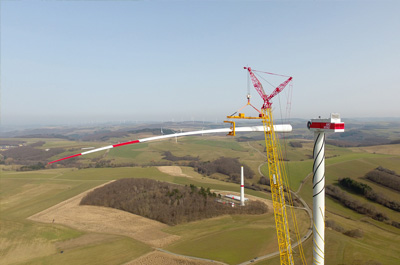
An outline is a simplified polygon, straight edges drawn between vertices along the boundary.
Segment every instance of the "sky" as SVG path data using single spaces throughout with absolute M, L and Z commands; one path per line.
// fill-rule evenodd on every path
M 285 110 L 289 99 L 291 108 L 290 117 L 310 119 L 318 116 L 327 117 L 333 112 L 340 113 L 342 118 L 371 117 L 400 117 L 400 1 L 164 1 L 4 1 L 0 2 L 1 16 L 1 125 L 24 124 L 57 124 L 144 121 L 221 121 L 245 104 L 248 87 L 252 96 L 252 102 L 257 108 L 262 105 L 259 95 L 248 83 L 248 74 L 242 67 L 247 66 L 257 70 L 293 76 L 292 97 L 288 88 L 273 100 L 274 114 Z M 275 86 L 279 85 L 285 78 L 262 75 L 266 80 Z M 267 94 L 271 93 L 274 88 L 261 79 Z

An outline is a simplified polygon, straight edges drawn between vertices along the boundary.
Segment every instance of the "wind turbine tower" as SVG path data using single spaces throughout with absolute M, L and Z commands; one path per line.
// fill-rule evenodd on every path
M 314 142 L 315 140 L 313 151 L 314 160 L 313 169 L 313 222 L 313 264 L 320 265 L 324 265 L 324 249 L 325 239 L 324 235 L 325 229 L 325 175 L 324 177 L 325 169 L 325 133 L 334 132 L 344 132 L 344 123 L 341 122 L 340 115 L 332 113 L 330 119 L 312 119 L 308 122 L 307 126 L 309 130 L 314 132 Z
M 241 168 L 241 182 L 240 197 L 240 205 L 242 206 L 246 205 L 244 203 L 244 169 L 242 165 Z

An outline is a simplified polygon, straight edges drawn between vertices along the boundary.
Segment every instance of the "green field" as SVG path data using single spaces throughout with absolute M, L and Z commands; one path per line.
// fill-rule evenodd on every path
M 79 231 L 55 224 L 43 224 L 30 221 L 26 218 L 49 207 L 74 196 L 88 189 L 110 180 L 126 177 L 144 177 L 186 185 L 191 184 L 222 190 L 238 191 L 237 185 L 207 178 L 196 173 L 190 168 L 182 168 L 185 173 L 192 174 L 193 178 L 171 176 L 160 172 L 154 168 L 143 168 L 83 169 L 55 169 L 26 172 L 2 171 L 0 182 L 1 214 L 1 223 L 2 257 L 11 263 L 28 261 L 32 264 L 66 264 L 72 261 L 79 260 L 78 264 L 98 264 L 99 260 L 104 260 L 104 264 L 109 264 L 104 257 L 105 253 L 119 249 L 115 255 L 109 256 L 116 262 L 110 264 L 118 264 L 148 252 L 151 248 L 133 239 L 118 237 L 104 243 L 84 245 L 61 254 L 57 245 L 66 240 L 76 239 L 88 232 Z M 166 231 L 173 234 L 183 235 L 182 240 L 167 249 L 178 253 L 222 260 L 231 264 L 265 253 L 274 248 L 276 235 L 274 231 L 273 214 L 258 216 L 230 216 L 171 227 Z M 215 239 L 220 239 L 222 246 L 221 255 L 204 254 L 204 249 L 198 248 L 190 251 L 191 247 L 201 243 L 206 245 L 209 240 L 217 243 Z M 224 246 L 228 241 L 246 237 L 248 242 L 248 250 L 241 255 L 236 254 L 226 260 L 225 257 L 230 256 L 240 244 L 233 247 Z M 261 192 L 249 191 L 253 195 L 265 197 Z M 194 240 L 200 233 L 203 239 L 198 242 Z M 17 255 L 22 249 L 26 249 L 24 255 Z M 86 257 L 96 256 L 89 262 Z M 252 237 L 257 234 L 257 241 Z
M 134 239 L 122 236 L 99 235 L 104 239 L 93 242 L 78 243 L 74 246 L 66 248 L 69 242 L 85 242 L 81 239 L 94 234 L 90 232 L 77 230 L 58 224 L 47 224 L 30 221 L 28 217 L 92 188 L 111 180 L 123 178 L 147 178 L 184 185 L 192 184 L 218 190 L 239 192 L 239 185 L 220 180 L 227 178 L 220 175 L 211 176 L 215 179 L 200 175 L 189 167 L 182 167 L 183 173 L 192 177 L 174 176 L 161 172 L 150 163 L 168 162 L 163 159 L 163 152 L 169 151 L 176 156 L 190 155 L 204 161 L 211 161 L 222 156 L 237 158 L 252 168 L 256 175 L 253 179 L 247 179 L 248 183 L 257 183 L 260 177 L 258 167 L 266 161 L 263 153 L 264 141 L 238 142 L 233 138 L 208 136 L 207 140 L 203 137 L 188 137 L 150 143 L 145 143 L 117 148 L 77 158 L 86 165 L 93 161 L 110 160 L 116 163 L 135 163 L 138 167 L 94 168 L 79 169 L 62 167 L 37 171 L 20 172 L 15 170 L 15 165 L 1 166 L 0 189 L 0 259 L 5 264 L 122 264 L 152 251 L 152 247 Z M 180 236 L 179 240 L 165 247 L 169 251 L 180 254 L 216 260 L 231 264 L 235 264 L 271 253 L 277 250 L 275 226 L 272 212 L 258 216 L 226 216 L 184 224 L 166 228 L 164 232 Z M 368 218 L 349 209 L 327 197 L 326 201 L 327 219 L 334 220 L 347 230 L 359 228 L 364 232 L 363 238 L 356 239 L 326 228 L 326 264 L 366 264 L 375 260 L 379 264 L 398 264 L 400 257 L 398 250 L 400 243 L 400 230 L 388 224 Z M 363 179 L 364 174 L 377 167 L 382 166 L 400 173 L 400 156 L 397 152 L 398 145 L 379 146 L 364 148 L 346 148 L 326 145 L 326 184 L 336 184 L 338 178 L 349 177 L 368 184 L 375 190 L 400 201 L 399 193 Z M 300 184 L 305 182 L 298 194 L 312 207 L 312 201 L 312 149 L 312 141 L 302 141 L 302 148 L 282 147 L 285 156 L 289 160 L 285 163 L 291 188 L 295 192 L 300 188 Z M 107 145 L 103 142 L 81 142 L 56 139 L 45 139 L 46 144 L 38 148 L 53 148 L 58 147 L 70 149 L 52 158 L 60 158 L 64 155 L 79 153 L 81 148 L 90 146 L 97 147 Z M 351 194 L 355 198 L 365 203 L 371 204 L 377 209 L 383 212 L 392 220 L 400 221 L 400 214 L 380 205 L 368 201 L 360 196 Z M 310 225 L 305 210 L 295 210 L 302 236 L 306 233 Z M 308 239 L 304 245 L 308 264 L 312 259 L 312 240 Z M 269 193 L 245 189 L 247 194 L 263 198 L 271 198 Z M 280 264 L 277 257 L 254 263 L 258 264 Z M 29 143 L 34 143 L 44 139 L 20 139 Z M 265 176 L 269 174 L 265 164 L 260 170 Z M 299 256 L 295 249 L 295 257 Z
M 147 253 L 151 250 L 148 246 L 144 244 L 129 238 L 124 238 L 122 237 L 97 244 L 88 245 L 74 249 L 70 249 L 62 253 L 60 251 L 48 256 L 34 259 L 28 263 L 31 264 L 83 264 L 81 265 L 88 264 L 122 264 L 130 261 Z

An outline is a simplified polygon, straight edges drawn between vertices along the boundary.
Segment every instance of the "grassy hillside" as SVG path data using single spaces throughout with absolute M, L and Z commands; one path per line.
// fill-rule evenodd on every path
M 247 179 L 248 184 L 256 184 L 260 178 L 259 167 L 263 175 L 268 176 L 264 154 L 264 141 L 255 140 L 239 142 L 234 138 L 219 136 L 198 136 L 184 138 L 126 146 L 77 158 L 69 164 L 56 164 L 54 168 L 27 172 L 15 171 L 20 167 L 10 160 L 1 166 L 0 187 L 0 257 L 3 264 L 123 264 L 153 250 L 151 246 L 135 239 L 118 235 L 100 234 L 74 229 L 60 224 L 32 222 L 26 218 L 92 188 L 111 180 L 123 178 L 149 178 L 184 185 L 192 184 L 230 192 L 239 192 L 238 185 L 226 181 L 227 177 L 218 173 L 208 177 L 200 175 L 182 161 L 173 162 L 163 159 L 163 152 L 168 150 L 175 156 L 182 157 L 187 155 L 199 157 L 200 161 L 212 161 L 222 156 L 235 158 L 252 168 L 256 175 L 252 180 Z M 164 232 L 180 236 L 178 240 L 164 248 L 172 252 L 222 261 L 229 264 L 235 264 L 271 253 L 277 250 L 275 226 L 272 213 L 257 216 L 224 216 L 165 228 Z M 399 264 L 400 230 L 387 223 L 377 221 L 358 213 L 327 197 L 326 202 L 326 218 L 340 224 L 346 231 L 357 228 L 363 231 L 363 238 L 354 238 L 326 227 L 326 264 Z M 327 144 L 326 149 L 326 185 L 337 185 L 337 179 L 347 177 L 369 185 L 376 191 L 400 201 L 399 193 L 363 178 L 366 173 L 380 166 L 400 173 L 400 161 L 399 144 L 352 147 L 340 147 Z M 288 139 L 282 149 L 287 161 L 286 166 L 292 190 L 299 191 L 299 195 L 312 207 L 312 141 L 302 130 L 296 139 Z M 75 139 L 43 138 L 14 138 L 29 144 L 46 141 L 37 149 L 62 148 L 63 152 L 50 158 L 55 159 L 82 152 L 82 148 L 103 146 L 120 141 L 136 139 L 136 134 L 112 134 L 104 141 L 79 141 Z M 370 205 L 383 212 L 392 220 L 400 221 L 400 213 L 368 200 L 359 195 L 345 191 L 353 198 Z M 181 165 L 183 175 L 171 175 L 161 172 L 156 168 L 158 164 Z M 305 211 L 298 209 L 296 213 L 302 236 L 307 232 L 310 225 Z M 99 161 L 108 161 L 116 165 L 124 163 L 138 165 L 134 167 L 95 168 Z M 304 245 L 308 264 L 312 263 L 312 240 L 307 240 Z M 271 198 L 269 193 L 246 189 L 246 193 L 261 198 Z M 279 264 L 278 257 L 260 261 L 255 260 L 255 264 Z M 384 129 L 391 142 L 397 139 L 393 130 Z M 352 133 L 338 140 L 355 139 L 356 135 Z M 302 144 L 295 147 L 288 145 L 291 140 Z M 151 136 L 144 133 L 140 136 Z
M 117 264 L 148 252 L 150 248 L 132 239 L 118 237 L 103 242 L 83 245 L 60 255 L 58 246 L 62 242 L 73 239 L 77 240 L 87 232 L 79 231 L 55 224 L 43 224 L 30 221 L 25 218 L 109 180 L 125 177 L 144 177 L 181 184 L 191 183 L 200 186 L 210 187 L 214 189 L 238 191 L 237 185 L 206 178 L 196 174 L 189 168 L 183 171 L 193 174 L 193 179 L 185 177 L 175 177 L 160 172 L 154 168 L 116 168 L 114 169 L 63 169 L 26 172 L 3 171 L 0 180 L 1 218 L 2 228 L 1 232 L 2 248 L 2 256 L 6 261 L 19 262 L 30 260 L 33 264 L 66 264 L 74 260 L 80 260 L 79 264 L 84 264 L 88 260 L 83 256 L 97 256 L 89 264 L 97 264 L 105 254 L 103 253 L 119 248 L 117 254 L 111 256 Z M 192 254 L 205 257 L 198 247 L 195 252 L 188 252 L 190 244 L 197 244 L 194 240 L 200 233 L 205 237 L 203 244 L 207 245 L 207 241 L 222 237 L 223 240 L 235 239 L 247 236 L 251 246 L 256 246 L 261 242 L 261 246 L 274 246 L 274 229 L 273 214 L 269 214 L 259 216 L 227 216 L 220 219 L 213 219 L 171 227 L 168 232 L 179 235 L 185 234 L 181 240 L 169 249 L 184 254 Z M 233 264 L 245 258 L 254 254 L 254 249 L 248 253 L 224 261 Z M 261 247 L 255 252 L 261 254 L 266 252 L 269 248 Z M 229 248 L 223 245 L 222 251 L 235 252 L 235 248 Z M 227 253 L 220 256 L 211 255 L 210 257 L 223 260 Z M 15 254 L 25 249 L 25 255 L 17 255 Z M 258 240 L 254 241 L 251 235 L 259 235 Z M 252 191 L 253 195 L 263 196 L 263 194 Z M 194 227 L 200 232 L 195 232 Z M 111 264 L 107 262 L 102 264 Z

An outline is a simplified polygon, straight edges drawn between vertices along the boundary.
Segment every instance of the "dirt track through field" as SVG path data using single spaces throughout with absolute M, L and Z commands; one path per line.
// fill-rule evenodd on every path
M 53 223 L 62 224 L 80 230 L 98 233 L 103 233 L 128 236 L 154 247 L 162 247 L 171 243 L 180 238 L 179 236 L 169 234 L 162 231 L 167 225 L 143 217 L 119 210 L 105 207 L 93 206 L 79 206 L 81 200 L 90 190 L 89 190 L 30 217 L 28 219 L 35 221 L 46 223 Z

